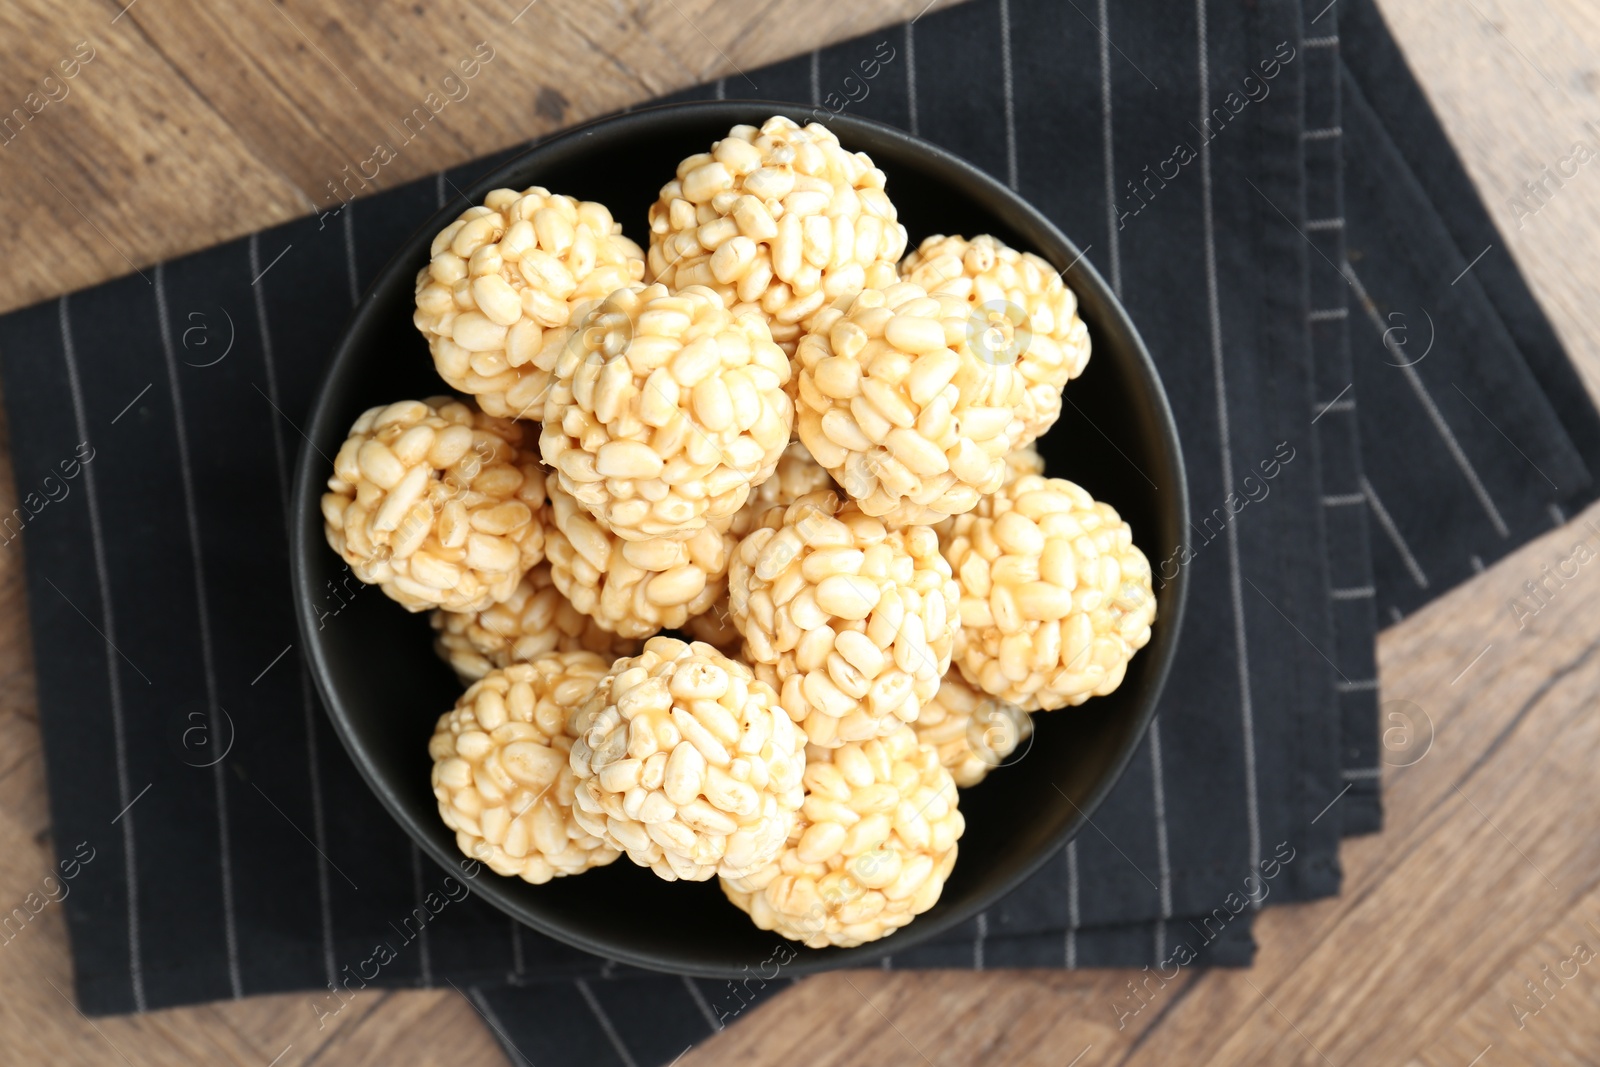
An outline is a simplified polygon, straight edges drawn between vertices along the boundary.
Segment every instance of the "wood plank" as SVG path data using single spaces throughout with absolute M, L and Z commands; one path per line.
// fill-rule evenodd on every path
M 583 0 L 416 2 L 373 9 L 357 0 L 182 5 L 111 0 L 22 0 L 0 9 L 0 40 L 7 41 L 8 61 L 0 76 L 0 109 L 20 108 L 33 92 L 43 106 L 0 150 L 0 178 L 8 192 L 0 208 L 0 229 L 11 247 L 33 252 L 0 261 L 0 311 L 20 307 L 338 203 L 338 184 L 365 195 L 690 85 L 742 71 L 918 14 L 926 0 L 884 0 L 847 4 L 800 0 L 755 8 L 734 0 L 682 0 L 650 5 L 588 3 Z M 46 97 L 39 85 L 84 39 L 94 56 Z M 396 153 L 387 163 L 374 162 L 380 143 Z
M 65 98 L 48 104 L 0 152 L 0 170 L 7 193 L 1 215 L 8 248 L 29 248 L 33 254 L 9 256 L 0 271 L 0 305 L 10 308 L 131 271 L 178 251 L 215 242 L 223 231 L 253 219 L 271 220 L 305 212 L 309 202 L 248 152 L 233 131 L 146 42 L 128 16 L 112 24 L 118 8 L 88 0 L 67 0 L 58 6 L 42 3 L 9 4 L 0 9 L 0 36 L 8 49 L 0 108 L 21 107 L 80 40 L 88 42 L 93 57 L 61 85 Z M 249 210 L 240 211 L 235 189 L 251 189 Z

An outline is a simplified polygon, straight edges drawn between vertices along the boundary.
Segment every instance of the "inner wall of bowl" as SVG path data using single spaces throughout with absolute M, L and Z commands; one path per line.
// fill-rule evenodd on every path
M 1119 691 L 1078 708 L 1035 716 L 1036 736 L 1026 754 L 961 796 L 967 826 L 957 865 L 938 906 L 892 937 L 857 949 L 799 950 L 790 973 L 865 962 L 953 926 L 992 902 L 1070 836 L 1108 791 L 1143 730 L 1174 641 L 1178 584 L 1157 592 L 1161 613 L 1150 645 L 1135 658 Z M 451 707 L 461 687 L 433 653 L 426 615 L 408 615 L 377 590 L 361 589 L 337 615 L 323 618 L 315 640 L 337 727 L 371 784 L 435 858 L 453 866 L 461 854 L 438 817 L 426 747 L 437 717 Z M 1166 437 L 1164 407 L 1140 357 L 1137 339 L 1123 331 L 1101 283 L 1080 263 L 1066 275 L 1079 297 L 1096 353 L 1084 375 L 1069 386 L 1065 416 L 1038 445 L 1050 475 L 1069 478 L 1119 509 L 1149 557 L 1183 537 L 1181 466 Z M 733 975 L 770 957 L 782 939 L 757 929 L 725 899 L 715 882 L 667 885 L 623 857 L 610 867 L 536 887 L 484 871 L 473 889 L 537 928 L 613 959 L 715 976 Z M 783 108 L 764 104 L 745 114 L 725 107 L 636 114 L 543 146 L 468 191 L 475 202 L 492 186 L 538 186 L 607 204 L 632 238 L 646 245 L 645 212 L 682 157 L 709 146 L 734 121 L 758 121 Z M 413 276 L 425 264 L 435 219 L 382 275 L 360 309 L 344 363 L 333 373 L 312 435 L 320 451 L 332 456 L 358 413 L 374 405 L 446 392 L 411 321 Z M 913 246 L 932 233 L 990 234 L 1066 267 L 1079 253 L 1020 203 L 996 197 L 919 145 L 864 123 L 834 123 L 846 146 L 869 151 L 882 169 Z M 305 589 L 315 598 L 327 584 L 356 586 L 324 541 L 313 505 L 303 511 Z

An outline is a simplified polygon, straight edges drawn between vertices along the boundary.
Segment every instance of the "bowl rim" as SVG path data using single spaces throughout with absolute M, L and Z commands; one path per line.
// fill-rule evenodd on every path
M 601 117 L 541 140 L 492 168 L 420 224 L 368 284 L 343 327 L 318 380 L 297 461 L 290 515 L 290 565 L 300 639 L 323 707 L 343 747 L 388 814 L 426 855 L 453 873 L 465 859 L 455 851 L 441 848 L 410 814 L 347 720 L 316 625 L 309 554 L 329 551 L 321 534 L 320 497 L 327 470 L 314 442 L 328 435 L 334 412 L 328 400 L 335 380 L 351 360 L 351 351 L 376 322 L 377 293 L 413 276 L 415 260 L 445 223 L 492 190 L 506 184 L 501 176 L 526 167 L 530 157 L 573 152 L 600 130 L 625 131 L 684 114 L 703 113 L 757 125 L 774 115 L 804 115 L 802 124 L 816 120 L 816 109 L 782 101 L 732 99 L 659 104 Z M 1095 323 L 1101 332 L 1122 334 L 1159 426 L 1160 455 L 1171 471 L 1178 522 L 1176 553 L 1183 559 L 1189 544 L 1190 491 L 1176 424 L 1160 375 L 1139 332 L 1113 290 L 1076 245 L 1050 219 L 1008 186 L 955 154 L 896 127 L 869 118 L 841 113 L 827 116 L 824 124 L 846 142 L 885 138 L 925 158 L 948 180 L 981 190 L 989 207 L 1016 230 L 1036 230 L 1073 256 L 1062 272 L 1076 293 L 1091 289 L 1112 320 Z M 855 947 L 811 950 L 788 940 L 797 955 L 783 967 L 792 976 L 870 964 L 939 935 L 986 910 L 1013 891 L 1080 832 L 1120 780 L 1148 730 L 1168 680 L 1180 638 L 1188 591 L 1188 568 L 1180 567 L 1175 577 L 1162 583 L 1172 587 L 1160 625 L 1172 631 L 1159 648 L 1145 650 L 1156 658 L 1149 695 L 1134 711 L 1137 722 L 1102 778 L 1057 835 L 995 888 L 930 920 L 926 916 L 887 937 Z M 473 878 L 471 891 L 518 922 L 578 949 L 649 970 L 717 979 L 741 977 L 741 971 L 612 944 L 601 946 L 521 908 L 506 892 L 487 891 Z

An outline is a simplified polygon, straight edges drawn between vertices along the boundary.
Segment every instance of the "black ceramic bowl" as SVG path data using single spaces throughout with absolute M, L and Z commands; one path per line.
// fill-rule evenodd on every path
M 346 572 L 325 541 L 318 502 L 334 455 L 355 418 L 369 406 L 445 392 L 412 320 L 414 277 L 427 262 L 430 240 L 465 206 L 458 201 L 420 226 L 363 296 L 334 354 L 312 413 L 297 471 L 292 559 L 301 633 L 323 701 L 349 754 L 389 812 L 430 856 L 453 869 L 462 856 L 437 813 L 426 746 L 437 717 L 452 706 L 462 687 L 433 653 L 426 615 L 411 615 L 377 592 L 357 597 L 336 617 L 318 625 L 324 590 Z M 1044 217 L 999 183 L 952 155 L 889 126 L 841 115 L 827 122 L 848 148 L 867 151 L 883 171 L 913 247 L 928 235 L 990 233 L 1063 269 L 1093 338 L 1088 372 L 1069 386 L 1066 415 L 1038 445 L 1051 475 L 1071 478 L 1119 511 L 1152 561 L 1186 542 L 1187 498 L 1177 435 L 1158 375 L 1136 331 L 1100 276 Z M 1035 716 L 1037 734 L 1027 752 L 960 799 L 967 826 L 954 872 L 936 906 L 888 939 L 852 949 L 798 949 L 790 974 L 864 963 L 928 939 L 986 909 L 1054 854 L 1083 826 L 1119 777 L 1148 724 L 1173 657 L 1183 605 L 1186 571 L 1157 591 L 1159 614 L 1150 644 L 1135 657 L 1118 692 L 1082 706 Z M 668 884 L 624 858 L 603 869 L 537 886 L 483 871 L 474 891 L 519 921 L 582 949 L 639 966 L 721 978 L 768 958 L 779 942 L 727 902 L 716 882 Z M 646 210 L 681 158 L 707 148 L 736 123 L 755 124 L 795 108 L 763 103 L 711 102 L 653 108 L 600 121 L 548 141 L 488 175 L 464 192 L 476 204 L 493 188 L 538 186 L 606 204 L 635 240 L 647 244 Z

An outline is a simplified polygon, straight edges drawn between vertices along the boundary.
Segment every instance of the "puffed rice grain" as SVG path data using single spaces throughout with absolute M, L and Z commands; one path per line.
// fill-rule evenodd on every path
M 740 658 L 742 654 L 742 637 L 733 619 L 729 599 L 725 596 L 706 611 L 687 620 L 680 628 L 685 635 L 694 641 L 699 641 L 711 645 L 732 658 Z

